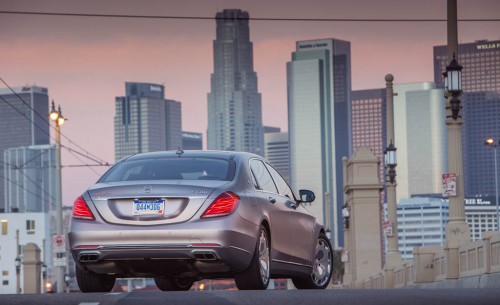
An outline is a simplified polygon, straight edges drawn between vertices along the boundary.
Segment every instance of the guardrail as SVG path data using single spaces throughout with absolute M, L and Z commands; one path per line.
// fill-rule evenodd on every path
M 458 270 L 448 270 L 448 260 L 450 255 L 449 250 L 439 247 L 420 247 L 414 248 L 414 261 L 405 261 L 399 266 L 397 266 L 389 271 L 393 273 L 393 287 L 386 287 L 390 285 L 386 280 L 386 274 L 382 272 L 373 275 L 361 282 L 361 287 L 368 289 L 389 288 L 400 288 L 412 286 L 413 284 L 438 282 L 455 278 L 460 279 L 494 273 L 500 273 L 500 232 L 484 232 L 482 240 L 467 243 L 458 248 Z

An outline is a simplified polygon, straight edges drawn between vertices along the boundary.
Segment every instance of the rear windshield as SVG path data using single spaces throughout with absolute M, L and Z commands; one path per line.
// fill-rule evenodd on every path
M 199 158 L 174 157 L 170 158 L 158 158 L 139 160 L 126 160 L 113 166 L 99 181 L 100 182 L 132 181 L 145 180 L 212 180 L 229 181 L 233 180 L 235 168 L 234 161 L 230 160 L 213 158 Z

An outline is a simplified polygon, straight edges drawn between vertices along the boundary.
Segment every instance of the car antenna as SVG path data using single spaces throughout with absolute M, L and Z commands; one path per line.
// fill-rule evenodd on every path
M 182 157 L 181 156 L 184 152 L 179 146 L 178 149 L 176 152 L 176 153 L 178 157 Z

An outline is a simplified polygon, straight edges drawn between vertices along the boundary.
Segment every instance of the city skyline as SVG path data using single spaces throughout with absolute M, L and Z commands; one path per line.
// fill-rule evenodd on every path
M 166 96 L 183 102 L 183 130 L 206 133 L 206 94 L 209 90 L 209 79 L 212 68 L 212 42 L 215 30 L 215 20 L 197 21 L 126 20 L 12 15 L 2 14 L 0 38 L 8 42 L 0 51 L 3 69 L 2 78 L 10 85 L 15 87 L 29 83 L 36 83 L 49 89 L 49 96 L 62 106 L 63 113 L 69 120 L 62 128 L 63 133 L 94 154 L 109 162 L 113 162 L 113 98 L 121 94 L 124 81 L 137 81 L 164 83 Z M 445 44 L 446 38 L 446 22 L 412 23 L 328 23 L 272 22 L 251 20 L 250 25 L 255 55 L 255 70 L 258 74 L 263 103 L 263 120 L 265 125 L 279 126 L 286 132 L 287 124 L 285 67 L 296 41 L 332 37 L 349 40 L 352 45 L 352 69 L 353 89 L 381 88 L 386 73 L 395 75 L 395 84 L 433 80 L 432 46 Z M 50 11 L 196 16 L 214 16 L 217 11 L 226 7 L 237 7 L 249 12 L 254 17 L 337 18 L 342 17 L 375 18 L 446 18 L 446 1 L 426 1 L 415 3 L 408 1 L 382 1 L 375 3 L 364 1 L 314 1 L 305 4 L 300 1 L 289 1 L 285 10 L 281 5 L 266 5 L 261 1 L 214 1 L 209 4 L 201 1 L 149 1 L 139 9 L 130 3 L 110 1 L 102 4 L 96 1 L 83 3 L 53 1 L 12 3 L 0 0 L 2 10 Z M 97 179 L 98 175 L 85 168 L 63 168 L 64 205 L 69 205 L 86 187 Z M 498 40 L 498 32 L 491 22 L 459 22 L 459 42 L 472 42 L 479 39 Z M 458 18 L 494 18 L 500 7 L 498 1 L 458 1 Z M 74 157 L 63 152 L 63 165 L 80 164 Z M 101 173 L 107 168 L 95 168 L 96 173 Z M 368 9 L 359 12 L 360 4 Z

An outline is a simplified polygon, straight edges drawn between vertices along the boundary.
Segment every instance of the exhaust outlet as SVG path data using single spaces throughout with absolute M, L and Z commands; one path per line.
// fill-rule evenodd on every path
M 200 261 L 216 261 L 217 259 L 217 257 L 214 252 L 210 251 L 195 251 L 193 254 L 195 258 L 196 259 Z
M 78 261 L 82 263 L 88 263 L 97 262 L 99 259 L 99 254 L 97 253 L 81 253 L 78 258 Z

